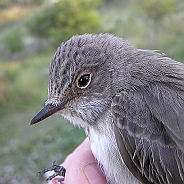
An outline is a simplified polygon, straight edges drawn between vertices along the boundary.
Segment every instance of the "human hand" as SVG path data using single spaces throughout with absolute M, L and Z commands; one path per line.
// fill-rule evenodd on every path
M 74 152 L 69 155 L 68 155 L 63 164 L 60 164 L 65 167 L 66 171 L 65 179 L 63 184 L 105 184 L 107 183 L 105 177 L 99 167 L 96 160 L 94 158 L 93 154 L 92 154 L 88 138 L 86 138 L 82 144 L 77 147 L 74 151 Z M 59 184 L 59 182 L 55 179 L 48 183 L 51 184 Z

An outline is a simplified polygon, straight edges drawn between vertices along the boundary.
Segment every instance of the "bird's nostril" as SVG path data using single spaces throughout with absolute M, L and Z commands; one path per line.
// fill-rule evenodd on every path
M 51 104 L 50 103 L 49 108 L 53 108 L 54 106 L 55 105 Z

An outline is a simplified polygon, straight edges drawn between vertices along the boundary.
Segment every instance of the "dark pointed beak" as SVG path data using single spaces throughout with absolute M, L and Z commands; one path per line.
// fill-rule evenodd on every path
M 56 105 L 48 104 L 43 107 L 39 113 L 38 111 L 38 114 L 31 120 L 30 125 L 36 124 L 37 123 L 43 120 L 57 112 L 63 109 L 64 109 L 64 108 L 66 104 L 66 102 L 64 102 L 58 105 Z

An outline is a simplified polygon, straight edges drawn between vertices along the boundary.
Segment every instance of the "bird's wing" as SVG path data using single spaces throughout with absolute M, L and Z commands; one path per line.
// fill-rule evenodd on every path
M 184 100 L 179 98 L 175 93 L 171 94 L 167 91 L 162 91 L 163 89 L 155 87 L 149 94 L 149 90 L 141 91 L 124 91 L 114 97 L 112 105 L 112 111 L 114 123 L 114 130 L 117 143 L 120 153 L 125 163 L 134 176 L 143 183 L 171 183 L 184 184 L 184 153 L 182 150 L 184 142 L 184 135 L 181 135 L 184 129 Z M 181 113 L 183 109 L 183 114 Z M 167 90 L 166 86 L 165 90 Z
M 184 154 L 184 92 L 178 89 L 178 90 L 170 88 L 167 86 L 162 85 L 158 86 L 152 86 L 150 90 L 151 92 L 146 91 L 145 96 L 145 100 L 148 107 L 153 115 L 161 122 L 162 122 L 166 130 L 166 131 L 169 135 L 183 152 Z

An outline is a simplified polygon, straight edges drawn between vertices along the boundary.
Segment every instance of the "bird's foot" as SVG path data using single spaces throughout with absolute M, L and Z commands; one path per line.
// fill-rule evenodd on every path
M 66 170 L 63 166 L 57 165 L 55 164 L 55 160 L 52 164 L 52 166 L 48 168 L 43 169 L 39 171 L 38 171 L 37 175 L 39 174 L 43 174 L 49 171 L 54 171 L 55 173 L 47 178 L 46 180 L 48 183 L 48 181 L 53 179 L 53 178 L 57 176 L 61 176 L 64 178 L 56 178 L 53 180 L 59 180 L 57 181 L 61 183 L 62 184 L 63 184 L 64 179 L 66 171 Z

